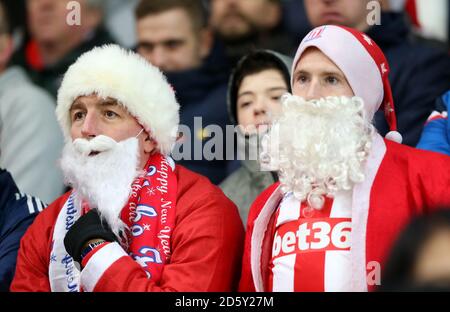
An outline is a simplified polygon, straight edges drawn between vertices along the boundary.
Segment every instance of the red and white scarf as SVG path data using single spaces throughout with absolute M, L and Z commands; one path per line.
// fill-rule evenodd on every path
M 175 222 L 175 214 L 177 187 L 177 181 L 174 161 L 170 158 L 160 154 L 156 154 L 150 157 L 145 167 L 145 173 L 136 178 L 132 184 L 130 198 L 121 213 L 122 221 L 129 227 L 128 240 L 128 252 L 133 259 L 141 265 L 151 280 L 155 282 L 159 282 L 164 264 L 170 261 L 171 251 L 171 236 Z M 49 267 L 49 278 L 52 291 L 80 291 L 80 273 L 73 260 L 66 252 L 63 241 L 67 232 L 73 224 L 86 210 L 81 204 L 77 205 L 74 190 L 61 210 L 56 221 L 53 236 Z
M 130 255 L 143 267 L 149 277 L 156 283 L 160 278 L 163 266 L 170 260 L 171 252 L 170 238 L 175 224 L 175 215 L 177 184 L 177 180 L 174 172 L 175 166 L 173 160 L 160 154 L 156 154 L 150 158 L 146 165 L 146 174 L 137 178 L 132 184 L 130 197 L 121 214 L 122 221 L 129 227 L 130 231 L 128 238 L 129 246 L 128 250 Z

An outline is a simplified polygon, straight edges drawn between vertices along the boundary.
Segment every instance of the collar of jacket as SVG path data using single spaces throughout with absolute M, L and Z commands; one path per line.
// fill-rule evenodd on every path
M 402 13 L 394 12 L 386 12 L 381 14 L 381 21 L 380 25 L 375 25 L 369 28 L 366 32 L 380 47 L 380 48 L 384 49 L 390 46 L 399 44 L 407 41 L 411 34 L 411 27 L 407 19 L 406 14 Z

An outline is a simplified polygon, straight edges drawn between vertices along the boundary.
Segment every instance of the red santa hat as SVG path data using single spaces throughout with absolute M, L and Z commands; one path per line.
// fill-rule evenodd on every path
M 402 138 L 399 132 L 397 132 L 397 124 L 392 93 L 388 77 L 390 70 L 388 62 L 382 51 L 374 41 L 364 33 L 354 29 L 342 26 L 326 25 L 313 29 L 302 41 L 298 49 L 293 63 L 292 72 L 293 73 L 300 58 L 305 50 L 310 47 L 316 47 L 336 64 L 344 74 L 352 89 L 355 95 L 363 99 L 368 116 L 372 118 L 377 110 L 381 108 L 384 112 L 386 118 L 391 130 L 386 134 L 386 138 L 401 144 Z M 291 77 L 291 85 L 294 83 Z
M 56 114 L 63 131 L 66 140 L 70 140 L 70 132 L 71 124 L 69 111 L 77 97 L 95 94 L 103 98 L 111 97 L 116 100 L 129 111 L 152 137 L 157 143 L 158 148 L 162 154 L 169 155 L 175 142 L 179 121 L 179 105 L 176 99 L 174 91 L 160 70 L 135 53 L 124 49 L 116 45 L 106 45 L 92 49 L 80 56 L 74 64 L 70 66 L 65 74 L 60 88 L 58 92 Z

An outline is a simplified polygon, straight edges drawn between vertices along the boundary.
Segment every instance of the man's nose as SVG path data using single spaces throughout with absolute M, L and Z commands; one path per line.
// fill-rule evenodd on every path
M 150 59 L 152 64 L 157 67 L 163 71 L 167 71 L 167 66 L 166 61 L 167 57 L 166 53 L 162 47 L 158 46 L 156 46 L 153 50 L 151 54 Z
M 97 117 L 92 113 L 87 113 L 84 119 L 83 124 L 81 129 L 81 133 L 84 138 L 92 138 L 98 135 L 98 128 Z
M 305 99 L 309 101 L 309 100 L 318 99 L 322 97 L 321 94 L 321 87 L 320 83 L 316 80 L 314 80 L 308 85 L 307 89 Z

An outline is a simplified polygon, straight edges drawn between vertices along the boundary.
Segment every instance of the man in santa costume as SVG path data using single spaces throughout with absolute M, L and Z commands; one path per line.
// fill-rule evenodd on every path
M 179 108 L 174 92 L 160 71 L 133 52 L 128 52 L 113 44 L 91 50 L 80 57 L 67 71 L 58 94 L 57 116 L 66 138 L 61 164 L 66 181 L 74 189 L 58 199 L 40 214 L 22 239 L 15 276 L 11 289 L 15 291 L 231 291 L 239 273 L 243 238 L 243 228 L 235 205 L 215 186 L 207 179 L 175 164 L 168 155 L 175 141 L 179 119 Z
M 277 169 L 281 180 L 267 189 L 254 201 L 249 214 L 240 285 L 240 291 L 370 291 L 382 282 L 380 278 L 386 256 L 393 242 L 402 228 L 413 215 L 450 205 L 450 158 L 436 153 L 421 151 L 399 144 L 401 137 L 397 131 L 392 94 L 388 80 L 389 66 L 382 52 L 373 40 L 361 32 L 345 27 L 327 25 L 313 29 L 302 41 L 294 59 L 291 81 L 293 95 L 287 94 L 282 99 L 283 113 L 272 126 L 270 135 L 266 138 L 262 158 L 267 169 Z M 371 122 L 375 113 L 379 108 L 383 109 L 391 129 L 386 140 L 377 133 Z

